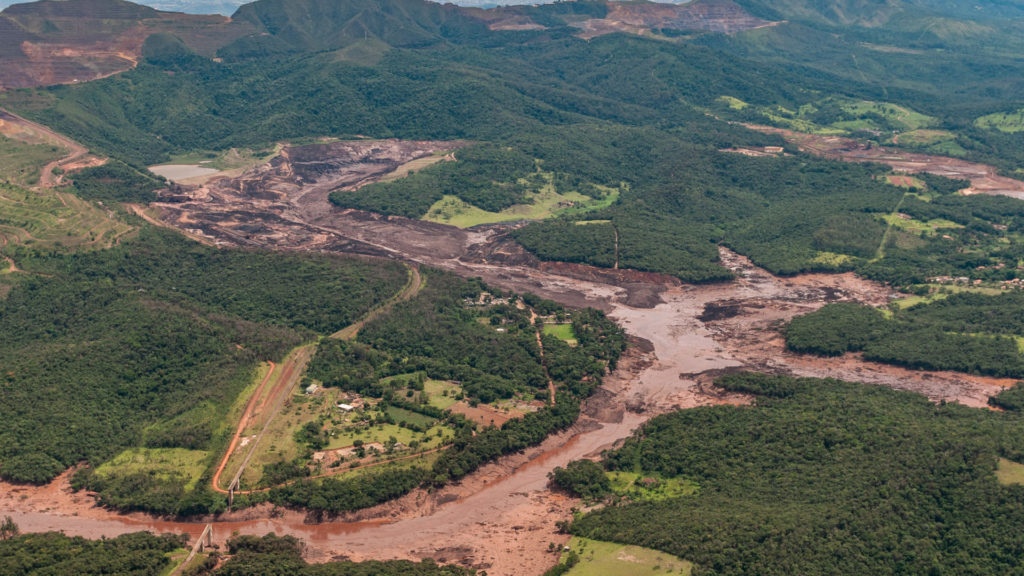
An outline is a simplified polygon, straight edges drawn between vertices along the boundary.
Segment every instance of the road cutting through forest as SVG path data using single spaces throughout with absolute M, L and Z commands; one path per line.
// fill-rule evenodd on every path
M 233 490 L 233 494 L 249 494 L 266 491 L 271 488 L 239 490 L 240 480 L 269 426 L 304 373 L 305 367 L 315 354 L 316 348 L 316 344 L 299 347 L 285 359 L 275 385 L 267 394 L 262 393 L 277 369 L 277 364 L 268 361 L 269 370 L 248 401 L 231 442 L 221 460 L 211 482 L 214 491 L 226 494 Z M 411 299 L 423 288 L 424 280 L 417 266 L 408 266 L 408 281 L 398 293 L 380 306 L 370 311 L 359 320 L 332 334 L 331 338 L 352 340 L 366 323 L 390 310 L 395 304 Z M 223 487 L 220 480 L 224 470 L 239 444 L 245 430 L 253 424 L 257 414 L 264 417 L 261 428 L 254 438 L 246 444 L 248 450 L 227 488 Z M 361 469 L 408 459 L 411 455 L 359 466 Z M 353 469 L 344 469 L 314 477 L 318 478 L 345 473 Z M 436 452 L 439 448 L 413 456 L 420 456 Z M 135 206 L 137 214 L 143 208 Z
M 207 200 L 163 205 L 166 221 L 227 244 L 240 242 L 224 218 L 203 218 L 244 205 L 247 226 L 259 221 L 265 228 L 247 235 L 244 246 L 273 245 L 283 249 L 352 252 L 399 257 L 411 265 L 435 266 L 468 277 L 479 277 L 499 289 L 534 293 L 573 307 L 591 306 L 606 311 L 631 336 L 631 348 L 586 404 L 579 422 L 570 430 L 547 439 L 541 445 L 487 465 L 457 483 L 435 490 L 418 490 L 395 501 L 316 524 L 317 517 L 265 505 L 190 522 L 162 522 L 141 514 L 120 514 L 95 507 L 90 497 L 70 492 L 67 473 L 41 489 L 0 483 L 0 514 L 10 514 L 25 531 L 60 529 L 71 535 L 108 536 L 143 529 L 199 534 L 206 521 L 214 520 L 214 540 L 222 544 L 232 532 L 261 535 L 271 531 L 306 539 L 306 557 L 324 562 L 340 555 L 353 559 L 427 558 L 477 567 L 493 575 L 537 575 L 553 565 L 558 557 L 548 552 L 550 543 L 565 543 L 568 537 L 557 532 L 555 522 L 568 519 L 579 502 L 547 489 L 549 471 L 574 459 L 596 457 L 656 414 L 703 405 L 746 402 L 746 398 L 717 391 L 711 380 L 724 371 L 745 369 L 866 382 L 919 392 L 936 401 L 954 401 L 978 408 L 1011 381 L 947 372 L 926 372 L 867 362 L 852 353 L 838 358 L 805 357 L 787 352 L 779 327 L 794 316 L 811 312 L 830 302 L 849 301 L 884 307 L 899 295 L 887 287 L 849 274 L 809 274 L 786 278 L 771 275 L 735 253 L 721 248 L 720 259 L 737 277 L 730 283 L 686 286 L 674 278 L 629 270 L 604 270 L 576 264 L 540 262 L 504 237 L 502 227 L 461 230 L 437 224 L 337 209 L 327 201 L 327 186 L 281 194 L 281 202 L 257 205 L 224 192 Z M 409 285 L 411 291 L 423 284 L 415 271 Z
M 743 397 L 717 392 L 709 382 L 720 371 L 744 368 L 858 380 L 918 391 L 931 397 L 979 407 L 1007 381 L 952 373 L 926 373 L 866 362 L 854 356 L 832 359 L 807 358 L 787 353 L 777 330 L 771 327 L 795 315 L 813 310 L 830 301 L 847 300 L 883 305 L 896 295 L 889 289 L 851 274 L 814 274 L 778 279 L 750 264 L 747 259 L 722 250 L 723 262 L 737 273 L 737 281 L 724 285 L 690 286 L 666 281 L 660 288 L 660 302 L 650 307 L 627 306 L 627 290 L 613 284 L 577 280 L 527 267 L 453 263 L 506 289 L 533 285 L 533 290 L 555 295 L 568 286 L 608 312 L 632 336 L 634 345 L 584 408 L 584 414 L 573 430 L 551 437 L 540 446 L 487 465 L 459 483 L 435 491 L 418 490 L 394 502 L 314 525 L 305 514 L 264 505 L 215 518 L 214 539 L 222 544 L 231 533 L 262 534 L 272 531 L 306 539 L 309 559 L 325 561 L 341 553 L 353 559 L 432 558 L 475 566 L 491 574 L 524 575 L 541 573 L 557 559 L 546 550 L 550 542 L 563 543 L 567 537 L 557 532 L 554 522 L 569 518 L 578 501 L 547 490 L 547 473 L 573 459 L 592 457 L 624 438 L 647 419 L 672 410 L 710 404 L 745 402 Z M 159 521 L 141 514 L 120 514 L 95 507 L 86 495 L 71 493 L 67 474 L 42 489 L 0 483 L 0 513 L 12 515 L 25 531 L 60 528 L 69 534 L 98 537 L 145 529 L 199 534 L 203 523 Z M 729 313 L 709 313 L 727 306 Z

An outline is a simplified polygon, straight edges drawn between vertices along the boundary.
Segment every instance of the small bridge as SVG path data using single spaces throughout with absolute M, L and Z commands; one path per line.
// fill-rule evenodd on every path
M 179 564 L 171 574 L 171 576 L 178 576 L 184 569 L 195 557 L 198 553 L 202 552 L 207 548 L 212 546 L 212 531 L 213 525 L 208 522 L 194 544 L 189 554 L 183 562 Z

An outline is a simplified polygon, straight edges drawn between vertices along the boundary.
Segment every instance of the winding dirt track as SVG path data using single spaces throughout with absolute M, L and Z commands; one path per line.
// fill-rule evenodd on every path
M 14 125 L 38 138 L 67 149 L 67 153 L 64 157 L 46 164 L 41 171 L 38 185 L 42 188 L 51 188 L 61 183 L 63 179 L 62 175 L 54 174 L 54 169 L 66 166 L 76 161 L 81 160 L 88 154 L 88 149 L 70 138 L 57 133 L 42 125 L 36 123 L 3 109 L 0 109 L 0 121 Z M 97 162 L 102 163 L 97 158 Z

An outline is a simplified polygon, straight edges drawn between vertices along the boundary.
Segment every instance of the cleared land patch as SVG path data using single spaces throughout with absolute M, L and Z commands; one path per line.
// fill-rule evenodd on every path
M 592 198 L 575 191 L 557 191 L 551 173 L 540 173 L 547 182 L 538 189 L 527 193 L 530 203 L 517 204 L 498 212 L 490 212 L 474 206 L 453 195 L 447 195 L 433 204 L 422 219 L 464 228 L 485 224 L 522 220 L 540 220 L 562 215 L 582 213 L 607 207 L 614 203 L 619 197 L 619 190 L 614 188 L 596 187 L 604 192 L 604 197 Z
M 974 124 L 980 128 L 1010 133 L 1024 131 L 1024 108 L 1015 111 L 1002 113 L 996 113 L 983 116 L 976 119 Z
M 29 143 L 21 141 L 2 135 L 2 125 L 0 125 L 0 174 L 4 180 L 21 185 L 36 185 L 39 180 L 41 167 L 66 155 L 67 150 L 52 143 Z
M 1024 485 L 1024 464 L 1014 462 L 1004 458 L 999 458 L 997 462 L 996 472 L 996 477 L 1001 484 L 1006 485 L 1013 484 Z
M 79 249 L 108 248 L 123 238 L 135 228 L 126 223 L 115 213 L 99 204 L 83 200 L 72 194 L 56 189 L 33 191 L 14 185 L 0 183 L 0 236 L 4 239 L 0 244 L 19 244 L 41 249 Z
M 902 132 L 919 133 L 910 140 L 923 140 L 929 143 L 949 139 L 953 136 L 945 131 L 925 130 L 937 124 L 937 119 L 906 107 L 890 103 L 837 97 L 828 97 L 793 110 L 781 106 L 757 107 L 757 111 L 778 125 L 802 132 L 824 135 L 849 133 L 863 131 L 873 131 L 879 135 L 894 130 Z M 753 106 L 732 96 L 720 96 L 717 101 L 732 110 L 741 110 Z
M 403 178 L 413 173 L 443 161 L 453 161 L 455 156 L 451 153 L 445 153 L 441 152 L 433 155 L 415 159 L 399 166 L 395 170 L 381 178 L 379 182 L 389 182 Z
M 449 408 L 461 398 L 462 390 L 458 384 L 448 381 L 428 379 L 424 384 L 424 391 L 428 397 L 428 401 L 430 405 L 443 410 Z
M 185 491 L 192 491 L 206 468 L 207 460 L 210 454 L 208 451 L 192 450 L 181 448 L 130 448 L 97 468 L 95 474 L 104 477 L 123 477 L 131 474 L 142 473 L 157 477 L 164 480 L 179 478 L 185 478 Z
M 955 222 L 940 218 L 931 219 L 926 222 L 914 219 L 905 214 L 899 213 L 893 214 L 886 214 L 879 216 L 891 226 L 897 227 L 919 233 L 934 234 L 941 229 L 955 229 L 964 228 L 964 226 Z
M 924 183 L 919 179 L 912 176 L 897 174 L 891 174 L 884 177 L 888 183 L 898 187 L 924 189 L 925 187 Z
M 565 573 L 569 576 L 642 576 L 662 574 L 671 574 L 690 575 L 694 564 L 670 554 L 647 548 L 601 541 L 574 536 L 568 545 L 570 550 L 563 555 L 563 563 L 573 554 L 578 559 L 578 563 Z
M 612 490 L 617 495 L 628 498 L 633 501 L 657 501 L 695 494 L 698 490 L 698 485 L 679 477 L 664 477 L 655 473 L 650 474 L 622 471 L 613 471 L 605 473 L 609 478 Z
M 562 324 L 545 324 L 543 327 L 543 333 L 545 334 L 554 336 L 566 342 L 571 345 L 576 345 L 578 341 L 572 325 L 571 323 L 566 323 Z

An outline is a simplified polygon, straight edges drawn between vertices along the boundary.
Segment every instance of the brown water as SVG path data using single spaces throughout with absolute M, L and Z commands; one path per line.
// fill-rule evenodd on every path
M 1000 381 L 953 374 L 937 377 L 864 362 L 852 357 L 835 360 L 808 360 L 785 353 L 771 323 L 813 310 L 830 300 L 843 299 L 882 305 L 894 295 L 888 289 L 850 275 L 810 275 L 788 279 L 774 278 L 736 255 L 723 251 L 723 260 L 740 275 L 737 281 L 726 285 L 669 287 L 662 294 L 663 303 L 651 308 L 629 307 L 622 288 L 595 282 L 583 282 L 526 268 L 500 267 L 506 278 L 526 279 L 551 294 L 568 288 L 602 306 L 632 335 L 649 341 L 654 351 L 644 359 L 624 360 L 619 371 L 605 382 L 601 409 L 582 419 L 579 430 L 550 438 L 529 457 L 520 455 L 489 465 L 460 484 L 433 494 L 420 491 L 378 510 L 380 517 L 369 521 L 308 524 L 304 514 L 288 511 L 271 513 L 269 507 L 242 513 L 214 524 L 214 540 L 221 543 L 232 534 L 291 534 L 308 542 L 307 556 L 318 561 L 343 556 L 355 559 L 430 558 L 471 564 L 492 574 L 539 574 L 556 559 L 545 551 L 548 542 L 563 543 L 566 537 L 556 534 L 554 522 L 567 518 L 574 501 L 546 490 L 548 472 L 575 459 L 593 457 L 628 435 L 650 417 L 670 410 L 724 402 L 743 402 L 742 398 L 707 393 L 700 384 L 705 372 L 743 366 L 817 376 L 838 374 L 902 388 L 918 389 L 936 399 L 969 399 L 975 405 L 999 389 Z M 22 488 L 0 484 L 0 514 L 10 514 L 24 531 L 53 530 L 90 537 L 109 536 L 140 530 L 181 532 L 196 536 L 205 524 L 157 521 L 142 515 L 122 515 L 91 507 L 86 497 L 70 494 L 60 480 L 45 488 Z M 734 304 L 740 312 L 723 320 L 704 322 L 699 319 L 707 304 Z M 497 266 L 457 264 L 464 273 L 467 266 L 490 280 Z M 622 410 L 625 404 L 643 412 Z

